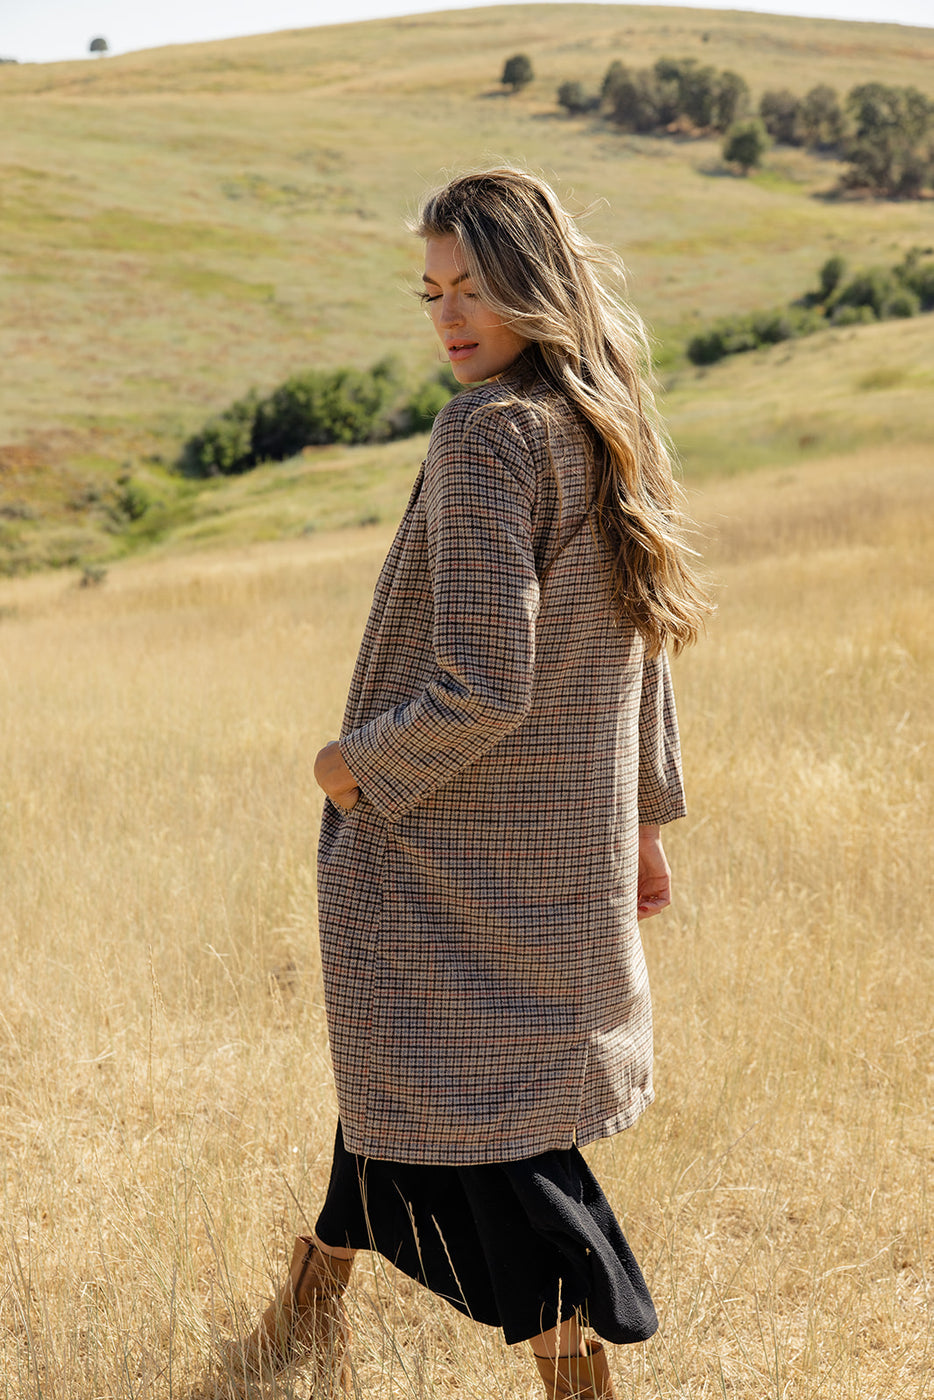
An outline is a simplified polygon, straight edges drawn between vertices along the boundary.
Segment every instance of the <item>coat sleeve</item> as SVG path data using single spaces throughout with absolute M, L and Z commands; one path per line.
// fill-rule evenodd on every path
M 536 477 L 531 454 L 515 421 L 506 413 L 488 410 L 479 421 L 454 399 L 435 428 L 422 487 L 433 598 L 433 643 L 436 671 L 422 692 L 341 738 L 341 752 L 369 802 L 388 818 L 400 817 L 489 750 L 519 725 L 530 708 L 535 652 L 535 622 L 540 597 L 532 540 Z
M 673 691 L 667 655 L 664 651 L 644 663 L 639 728 L 639 764 L 638 803 L 640 824 L 664 824 L 686 815 L 682 780 L 680 747 Z

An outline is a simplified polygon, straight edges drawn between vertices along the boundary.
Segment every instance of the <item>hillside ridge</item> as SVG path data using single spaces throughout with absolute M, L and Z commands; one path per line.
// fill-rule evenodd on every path
M 0 67 L 2 311 L 0 315 L 0 552 L 17 567 L 105 556 L 163 539 L 195 510 L 192 489 L 169 472 L 184 437 L 254 386 L 264 393 L 299 368 L 366 367 L 386 354 L 397 356 L 416 382 L 437 363 L 430 335 L 410 296 L 420 254 L 404 224 L 424 190 L 451 170 L 505 158 L 542 170 L 576 210 L 588 210 L 587 231 L 620 249 L 630 268 L 632 298 L 653 329 L 670 390 L 666 400 L 688 472 L 710 473 L 722 458 L 711 435 L 688 425 L 719 419 L 710 394 L 730 377 L 693 378 L 678 365 L 687 337 L 714 317 L 777 305 L 797 295 L 831 252 L 842 252 L 852 265 L 893 264 L 909 247 L 931 243 L 928 204 L 830 200 L 840 167 L 823 156 L 776 147 L 761 174 L 739 180 L 724 168 L 717 141 L 626 136 L 591 116 L 569 118 L 556 107 L 557 86 L 569 78 L 596 86 L 613 57 L 641 67 L 667 54 L 736 69 L 754 89 L 829 82 L 842 92 L 860 80 L 930 84 L 934 31 L 893 26 L 659 7 L 538 5 L 446 12 L 150 50 L 103 60 Z M 928 432 L 928 413 L 912 374 L 901 383 L 896 438 Z M 505 55 L 522 50 L 532 57 L 536 79 L 518 95 L 506 95 L 498 80 Z M 126 476 L 164 506 L 133 522 L 113 513 Z M 755 462 L 779 451 L 812 451 L 814 432 L 759 433 Z M 880 340 L 856 331 L 846 354 L 867 362 L 848 382 L 870 373 Z M 930 363 L 931 332 L 914 322 L 905 330 L 922 377 Z M 816 356 L 805 393 L 838 395 L 832 366 Z M 884 409 L 882 390 L 854 405 L 853 422 Z M 846 414 L 835 408 L 815 437 L 828 446 Z M 780 414 L 759 376 L 763 422 Z M 323 500 L 315 516 L 338 519 L 342 510 Z

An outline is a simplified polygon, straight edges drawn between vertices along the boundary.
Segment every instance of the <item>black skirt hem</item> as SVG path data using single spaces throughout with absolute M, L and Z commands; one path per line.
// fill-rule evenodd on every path
M 338 1123 L 329 1190 L 314 1230 L 325 1246 L 372 1249 L 469 1318 L 502 1329 L 508 1345 L 531 1339 L 578 1314 L 602 1339 L 619 1344 L 645 1341 L 658 1329 L 656 1313 L 645 1280 L 607 1200 L 578 1149 L 556 1150 L 520 1161 L 464 1167 L 412 1165 L 354 1156 L 346 1150 Z

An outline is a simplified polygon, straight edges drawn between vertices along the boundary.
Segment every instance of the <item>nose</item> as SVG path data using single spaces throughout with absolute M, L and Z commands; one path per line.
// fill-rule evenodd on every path
M 442 298 L 439 316 L 439 324 L 443 327 L 455 326 L 463 321 L 463 317 L 460 298 L 456 289 L 444 293 Z

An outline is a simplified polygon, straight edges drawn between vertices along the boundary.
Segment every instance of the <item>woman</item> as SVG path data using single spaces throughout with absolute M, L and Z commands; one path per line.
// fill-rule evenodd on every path
M 474 386 L 439 413 L 420 475 L 379 580 L 347 703 L 342 737 L 319 752 L 314 775 L 327 795 L 319 853 L 320 928 L 328 1019 L 340 1115 L 331 1181 L 314 1236 L 298 1240 L 288 1281 L 238 1355 L 249 1370 L 274 1369 L 301 1352 L 315 1356 L 320 1384 L 348 1385 L 341 1299 L 356 1248 L 374 1248 L 472 1317 L 502 1327 L 507 1343 L 529 1340 L 549 1397 L 613 1395 L 604 1352 L 585 1327 L 614 1342 L 644 1340 L 658 1326 L 649 1292 L 610 1208 L 578 1148 L 629 1126 L 651 1100 L 651 1010 L 638 924 L 670 903 L 669 876 L 659 826 L 684 814 L 678 744 L 665 648 L 695 641 L 707 607 L 680 533 L 676 489 L 643 374 L 645 340 L 639 321 L 599 281 L 594 268 L 618 264 L 580 232 L 544 182 L 508 167 L 461 177 L 427 200 L 416 231 L 425 241 L 424 301 L 458 381 Z

